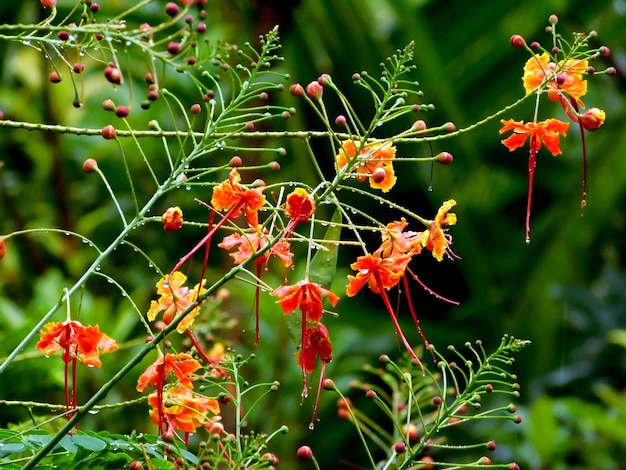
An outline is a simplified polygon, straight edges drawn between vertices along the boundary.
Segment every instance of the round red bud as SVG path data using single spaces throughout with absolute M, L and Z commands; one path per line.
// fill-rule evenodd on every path
M 452 122 L 448 122 L 442 127 L 449 132 L 455 132 L 457 128 L 456 129 L 456 125 Z
M 224 427 L 222 423 L 220 422 L 216 422 L 211 425 L 211 426 L 209 430 L 210 434 L 215 435 L 221 435 L 224 431 Z
M 516 415 L 518 416 L 515 416 L 514 421 L 516 424 L 520 424 L 522 421 L 522 417 L 520 415 Z
M 331 78 L 329 74 L 325 73 L 321 75 L 320 76 L 317 81 L 320 85 L 324 86 L 326 83 L 331 81 Z
M 120 85 L 122 82 L 122 75 L 120 71 L 113 65 L 108 65 L 105 69 L 104 74 L 108 81 L 113 84 Z
M 143 470 L 144 468 L 143 463 L 139 461 L 135 460 L 136 461 L 132 461 L 129 465 L 129 470 Z
M 401 427 L 402 435 L 407 437 L 406 438 L 411 442 L 417 440 L 418 436 L 418 430 L 416 425 L 412 423 L 411 423 L 407 426 L 406 424 Z
M 291 117 L 291 113 L 288 112 L 290 111 L 284 111 L 281 113 L 281 117 L 284 119 L 289 119 Z
M 121 118 L 127 117 L 130 113 L 130 107 L 121 105 L 116 107 L 115 112 L 116 115 Z
M 615 67 L 608 67 L 606 70 L 606 71 L 610 76 L 614 76 L 618 73 L 617 72 L 615 68 Z
M 150 90 L 147 95 L 147 99 L 150 101 L 156 101 L 158 98 L 158 92 L 153 90 Z
M 196 31 L 201 34 L 207 31 L 207 27 L 206 23 L 199 23 L 196 27 Z
M 49 77 L 49 81 L 52 83 L 58 83 L 62 81 L 62 75 L 59 73 L 55 71 L 54 71 L 50 73 Z
M 539 42 L 535 41 L 530 44 L 531 49 L 536 50 L 540 48 L 541 47 Z
M 202 110 L 200 104 L 196 103 L 191 106 L 190 111 L 193 114 L 200 114 L 201 110 Z
M 549 16 L 548 21 L 551 25 L 554 25 L 558 23 L 558 19 L 557 15 L 553 14 Z
M 172 2 L 168 2 L 165 7 L 165 11 L 167 15 L 173 17 L 177 15 L 179 11 L 179 8 L 177 4 Z
M 418 120 L 414 122 L 411 127 L 411 130 L 416 131 L 423 131 L 427 129 L 427 125 L 424 120 Z
M 589 109 L 579 117 L 580 123 L 584 129 L 591 131 L 597 130 L 601 126 L 603 125 L 605 118 L 605 112 L 595 107 Z
M 253 131 L 255 129 L 255 125 L 254 122 L 250 121 L 247 121 L 245 125 L 245 130 L 249 131 Z
M 69 32 L 65 30 L 62 30 L 58 32 L 58 38 L 63 41 L 67 41 L 69 38 Z
M 313 457 L 313 452 L 310 446 L 302 446 L 298 448 L 297 453 L 298 458 L 302 460 L 311 460 Z
M 6 242 L 4 241 L 4 237 L 0 236 L 0 259 L 1 259 L 5 256 L 6 252 Z
M 385 169 L 381 167 L 378 167 L 373 171 L 371 176 L 374 183 L 378 184 L 382 183 L 385 179 L 387 174 L 386 173 Z
M 76 73 L 81 73 L 83 72 L 85 67 L 84 63 L 77 63 L 73 65 L 73 71 Z
M 442 402 L 442 398 L 439 396 L 435 396 L 434 398 L 433 396 L 432 402 L 433 406 L 438 407 L 440 406 Z
M 287 154 L 286 148 L 280 147 L 276 149 L 276 153 L 281 156 L 286 156 Z
M 175 55 L 179 53 L 180 49 L 180 44 L 172 41 L 173 42 L 168 43 L 167 48 L 167 50 L 170 54 Z
M 518 464 L 516 463 L 512 463 L 511 465 L 510 463 L 509 469 L 512 470 L 520 470 L 520 468 Z
M 243 166 L 242 165 L 242 160 L 240 156 L 233 156 L 229 162 L 230 166 L 234 168 Z
M 267 452 L 269 453 L 264 453 L 261 457 L 262 460 L 266 460 L 270 462 L 274 465 L 278 465 L 279 464 L 279 460 L 277 456 L 275 454 L 271 453 Z
M 510 41 L 511 45 L 516 48 L 523 48 L 526 44 L 525 40 L 521 35 L 517 34 L 512 36 L 511 35 Z
M 153 84 L 155 83 L 154 78 L 151 72 L 147 72 L 144 76 L 144 78 L 145 82 L 149 84 Z
M 310 98 L 316 100 L 321 100 L 323 93 L 323 87 L 319 82 L 315 81 L 309 83 L 306 87 L 306 93 L 309 97 Z
M 394 444 L 393 449 L 396 453 L 401 454 L 405 452 L 406 452 L 406 444 L 403 442 L 398 442 Z
M 478 462 L 479 462 L 480 465 L 491 465 L 491 459 L 485 456 L 484 456 L 480 458 Z
M 344 127 L 345 126 L 347 121 L 345 116 L 341 115 L 338 115 L 335 119 L 335 124 L 340 127 Z
M 609 56 L 610 54 L 610 49 L 606 46 L 601 46 L 599 50 L 601 57 L 605 58 Z
M 596 71 L 594 67 L 593 66 L 589 66 L 587 70 L 587 72 L 590 76 L 591 75 L 595 74 Z
M 333 380 L 331 379 L 324 379 L 322 382 L 322 388 L 326 390 L 333 390 L 335 389 L 335 385 Z
M 339 408 L 337 412 L 337 415 L 339 419 L 344 420 L 349 420 L 351 416 L 350 415 L 350 411 L 346 408 Z
M 559 48 L 555 46 L 556 47 L 554 47 L 551 49 L 552 53 L 556 55 L 556 53 L 557 55 L 560 49 Z
M 93 13 L 97 13 L 99 11 L 100 7 L 101 6 L 97 3 L 93 3 L 90 5 L 90 9 Z
M 87 174 L 94 172 L 98 167 L 97 161 L 93 158 L 89 158 L 84 161 L 82 167 L 83 172 Z
M 493 451 L 497 448 L 496 443 L 494 440 L 491 440 L 487 442 L 486 446 L 488 450 Z
M 41 5 L 45 8 L 55 8 L 57 3 L 57 1 L 55 0 L 41 0 Z
M 108 140 L 115 139 L 116 137 L 116 129 L 111 125 L 107 125 L 102 128 L 101 133 L 104 139 Z
M 304 95 L 305 91 L 301 84 L 297 83 L 295 83 L 290 86 L 289 90 L 291 95 L 295 97 L 300 97 Z

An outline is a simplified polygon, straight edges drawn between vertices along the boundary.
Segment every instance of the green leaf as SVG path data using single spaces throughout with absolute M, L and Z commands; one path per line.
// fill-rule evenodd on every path
M 79 434 L 75 434 L 71 436 L 71 439 L 76 446 L 84 448 L 89 450 L 93 452 L 100 452 L 106 448 L 107 446 L 106 442 L 102 440 L 95 437 Z
M 11 443 L 0 446 L 0 459 L 12 454 L 20 453 L 26 450 L 26 445 L 19 443 Z
M 308 277 L 310 282 L 316 283 L 325 288 L 330 289 L 336 273 L 339 244 L 341 233 L 341 225 L 342 217 L 341 212 L 337 207 L 326 232 L 324 238 L 323 248 L 317 250 L 310 263 Z M 296 310 L 285 317 L 288 331 L 295 344 L 299 346 L 301 341 L 302 331 L 302 313 L 299 307 Z

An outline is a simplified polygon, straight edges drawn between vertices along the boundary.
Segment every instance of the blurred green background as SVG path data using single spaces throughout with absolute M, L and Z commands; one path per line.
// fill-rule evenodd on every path
M 439 348 L 480 338 L 491 350 L 505 333 L 533 341 L 514 365 L 523 391 L 518 406 L 525 421 L 519 426 L 486 425 L 479 431 L 500 444 L 493 459 L 512 459 L 529 469 L 626 468 L 626 435 L 622 423 L 626 416 L 626 144 L 624 95 L 626 83 L 626 1 L 552 0 L 517 2 L 398 0 L 309 0 L 291 1 L 208 1 L 208 36 L 240 45 L 279 24 L 285 61 L 279 68 L 304 85 L 327 72 L 364 116 L 371 112 L 370 102 L 352 85 L 351 74 L 365 70 L 377 75 L 380 61 L 415 40 L 415 78 L 435 110 L 422 116 L 431 127 L 452 120 L 460 129 L 492 114 L 522 96 L 521 75 L 527 54 L 510 46 L 509 36 L 520 33 L 529 41 L 550 41 L 544 30 L 550 13 L 559 15 L 558 29 L 568 39 L 572 31 L 598 30 L 597 45 L 608 45 L 612 54 L 595 68 L 616 67 L 618 74 L 591 77 L 585 103 L 606 110 L 606 123 L 598 132 L 586 134 L 589 155 L 588 204 L 581 218 L 582 157 L 579 133 L 573 125 L 557 159 L 541 151 L 535 176 L 531 244 L 523 243 L 527 180 L 527 153 L 522 149 L 511 154 L 500 142 L 498 119 L 459 137 L 434 143 L 434 152 L 449 151 L 456 157 L 451 167 L 435 166 L 431 182 L 431 165 L 398 163 L 399 182 L 391 194 L 401 204 L 430 218 L 444 199 L 455 198 L 459 222 L 451 231 L 459 261 L 438 263 L 424 257 L 416 260 L 414 270 L 434 291 L 462 303 L 452 307 L 417 289 L 414 294 L 425 334 Z M 126 208 L 131 208 L 117 145 L 97 137 L 89 138 L 0 128 L 0 234 L 42 226 L 86 233 L 98 246 L 107 243 L 119 230 L 115 209 L 97 177 L 80 171 L 84 158 L 96 158 Z M 348 424 L 335 422 L 335 397 L 322 395 L 321 422 L 312 434 L 307 430 L 310 406 L 299 407 L 301 379 L 282 317 L 272 297 L 262 298 L 261 345 L 255 350 L 249 331 L 234 344 L 240 350 L 256 352 L 249 380 L 279 380 L 284 385 L 250 422 L 250 428 L 268 431 L 287 423 L 292 432 L 275 440 L 273 450 L 289 469 L 297 444 L 311 444 L 323 468 L 337 468 L 338 462 L 359 461 L 355 432 Z M 49 64 L 27 47 L 0 41 L 0 108 L 9 119 L 99 128 L 116 120 L 99 106 L 105 97 L 134 105 L 133 118 L 139 128 L 166 111 L 157 104 L 149 112 L 140 110 L 144 70 L 136 70 L 134 96 L 124 86 L 114 92 L 97 71 L 85 71 L 86 103 L 80 110 L 72 108 L 72 87 L 48 83 Z M 94 252 L 78 240 L 55 232 L 13 238 L 0 265 L 0 357 L 5 357 L 94 258 Z M 329 322 L 335 353 L 327 373 L 345 388 L 364 362 L 373 362 L 382 353 L 401 354 L 392 326 L 378 298 L 365 295 L 338 304 L 339 319 Z M 112 361 L 120 364 L 142 340 L 142 329 L 130 302 L 101 278 L 89 281 L 80 312 L 83 323 L 96 323 L 120 343 L 129 343 Z M 0 378 L 0 398 L 61 401 L 63 371 L 52 368 L 32 348 Z M 102 269 L 120 282 L 142 311 L 147 311 L 158 276 L 143 258 L 128 248 L 118 250 Z M 132 238 L 167 270 L 203 235 L 203 229 L 191 227 L 165 237 L 160 224 L 152 224 Z M 84 427 L 153 432 L 144 407 L 134 407 L 92 418 Z M 301 142 L 266 142 L 285 147 L 289 154 L 281 160 L 280 179 L 297 179 L 307 172 Z M 206 221 L 206 211 L 193 202 L 194 196 L 208 201 L 210 194 L 182 190 L 169 196 L 157 210 L 179 204 L 188 220 Z M 238 284 L 222 307 L 244 326 L 250 317 L 253 290 Z M 2 2 L 0 16 L 5 23 L 40 21 L 39 1 L 20 4 Z M 286 92 L 271 98 L 286 106 L 299 106 L 297 115 L 280 125 L 289 130 L 320 128 L 314 116 Z M 84 374 L 84 398 L 117 369 L 106 361 L 104 367 Z M 134 386 L 139 370 L 106 399 L 111 402 L 137 398 Z M 163 2 L 155 2 L 135 15 L 137 23 L 161 21 Z M 27 419 L 20 409 L 0 407 L 0 426 Z M 335 291 L 341 292 L 354 253 L 344 250 Z M 142 179 L 140 157 L 130 151 L 128 156 L 138 189 L 150 183 Z M 504 117 L 530 121 L 533 109 L 529 101 Z M 559 105 L 545 101 L 538 117 L 564 117 Z M 428 146 L 398 146 L 399 155 L 428 156 Z M 128 1 L 102 1 L 107 16 L 123 10 Z M 213 277 L 232 261 L 215 250 Z M 157 142 L 145 142 L 146 153 L 157 162 L 162 149 Z M 193 103 L 195 90 L 180 88 L 181 96 Z M 267 274 L 267 281 L 278 285 L 285 273 Z M 395 216 L 382 210 L 378 216 L 383 223 Z M 329 101 L 330 115 L 340 111 Z M 332 168 L 328 154 L 322 167 Z M 61 10 L 73 3 L 59 0 Z

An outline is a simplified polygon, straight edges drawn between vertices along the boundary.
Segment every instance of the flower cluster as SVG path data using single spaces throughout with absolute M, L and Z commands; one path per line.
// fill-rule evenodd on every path
M 524 65 L 522 80 L 526 95 L 536 94 L 537 98 L 534 118 L 532 122 L 517 121 L 510 119 L 501 121 L 504 126 L 499 130 L 500 134 L 512 132 L 510 136 L 501 141 L 511 152 L 529 142 L 530 148 L 528 166 L 529 177 L 526 216 L 526 242 L 530 243 L 530 216 L 533 182 L 537 153 L 544 146 L 554 156 L 561 154 L 560 137 L 566 137 L 569 128 L 569 123 L 554 118 L 538 121 L 539 97 L 545 93 L 549 100 L 559 102 L 567 116 L 580 127 L 583 151 L 583 185 L 581 207 L 586 207 L 586 149 L 583 131 L 596 131 L 605 122 L 605 112 L 595 106 L 582 113 L 585 105 L 581 98 L 587 94 L 588 85 L 585 76 L 600 73 L 588 62 L 609 55 L 609 49 L 605 46 L 592 50 L 587 50 L 589 40 L 597 35 L 594 31 L 587 35 L 575 34 L 575 40 L 571 46 L 556 33 L 557 15 L 551 15 L 546 30 L 552 34 L 553 46 L 550 51 L 543 49 L 537 41 L 528 46 L 522 35 L 511 36 L 511 43 L 514 47 L 527 49 L 531 56 Z M 611 75 L 615 75 L 615 68 L 609 67 L 603 72 Z

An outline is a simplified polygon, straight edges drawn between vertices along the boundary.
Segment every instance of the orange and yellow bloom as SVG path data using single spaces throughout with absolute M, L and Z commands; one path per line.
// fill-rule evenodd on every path
M 336 164 L 338 169 L 341 170 L 353 161 L 354 157 L 358 158 L 357 164 L 350 170 L 355 172 L 358 181 L 362 181 L 368 178 L 370 186 L 375 189 L 380 189 L 384 192 L 388 192 L 395 184 L 397 179 L 395 173 L 392 162 L 396 154 L 396 147 L 390 143 L 379 144 L 364 146 L 357 155 L 357 145 L 353 140 L 348 140 L 343 143 L 338 155 L 336 157 Z
M 211 203 L 216 210 L 227 210 L 234 209 L 231 218 L 238 217 L 243 211 L 250 227 L 258 227 L 258 211 L 265 205 L 265 197 L 262 193 L 262 188 L 247 188 L 240 184 L 241 178 L 236 169 L 232 169 L 230 173 L 229 178 L 214 188 Z
M 442 204 L 434 220 L 428 229 L 423 234 L 421 242 L 423 247 L 432 253 L 433 257 L 439 261 L 442 261 L 444 254 L 448 251 L 451 240 L 450 235 L 445 233 L 446 227 L 456 224 L 457 220 L 456 214 L 449 212 L 452 207 L 457 204 L 455 200 L 451 199 Z
M 163 227 L 166 232 L 170 232 L 175 231 L 180 229 L 184 223 L 182 210 L 177 206 L 168 208 L 162 216 Z
M 157 289 L 157 293 L 160 297 L 158 301 L 152 300 L 150 308 L 147 315 L 150 321 L 154 321 L 157 315 L 163 312 L 163 320 L 167 326 L 177 314 L 181 312 L 194 303 L 200 294 L 204 291 L 203 287 L 205 280 L 202 281 L 202 285 L 198 284 L 192 289 L 183 286 L 187 277 L 179 271 L 176 271 L 160 279 L 156 285 Z M 199 314 L 199 306 L 196 306 L 181 320 L 176 329 L 180 333 L 185 332 L 193 323 L 194 318 Z
M 545 52 L 540 55 L 536 54 L 529 58 L 524 67 L 523 84 L 527 94 L 534 92 L 539 87 L 548 87 L 548 97 L 555 102 L 559 100 L 559 92 L 563 92 L 580 104 L 580 98 L 587 93 L 587 82 L 582 78 L 588 69 L 588 61 L 585 59 L 570 59 L 556 63 L 551 60 L 549 54 Z
M 278 304 L 282 307 L 284 315 L 288 315 L 299 306 L 307 322 L 316 323 L 322 319 L 323 311 L 323 302 L 322 297 L 327 297 L 333 308 L 337 304 L 339 297 L 332 292 L 322 287 L 318 284 L 303 280 L 293 285 L 279 287 L 272 292 L 272 295 L 279 297 Z
M 409 262 L 412 259 L 410 254 L 384 258 L 373 254 L 369 254 L 358 257 L 356 261 L 350 265 L 353 270 L 357 271 L 356 276 L 348 275 L 349 282 L 346 289 L 346 294 L 350 297 L 354 296 L 367 284 L 371 291 L 378 294 L 383 290 L 389 290 L 397 285 L 404 275 Z
M 137 391 L 141 392 L 147 387 L 151 385 L 162 386 L 165 377 L 171 372 L 173 372 L 181 386 L 189 389 L 193 388 L 192 382 L 195 380 L 194 373 L 202 367 L 200 363 L 189 353 L 181 353 L 175 354 L 169 353 L 164 356 L 161 356 L 144 371 L 139 378 L 136 387 Z
M 565 137 L 569 128 L 569 123 L 564 122 L 557 119 L 549 119 L 536 123 L 532 122 L 516 121 L 511 119 L 507 120 L 500 120 L 503 125 L 499 132 L 501 134 L 511 131 L 514 133 L 500 142 L 511 151 L 523 146 L 530 137 L 530 148 L 536 152 L 540 150 L 543 144 L 554 156 L 561 154 L 560 143 L 560 136 Z
M 118 349 L 117 343 L 99 330 L 99 326 L 84 326 L 78 321 L 68 320 L 64 322 L 48 323 L 44 326 L 45 331 L 40 331 L 40 340 L 35 347 L 48 357 L 60 350 L 63 351 L 62 359 L 66 364 L 74 359 L 78 359 L 84 364 L 91 367 L 101 367 L 100 353 L 106 353 Z
M 208 398 L 187 388 L 178 386 L 173 386 L 163 390 L 161 394 L 157 392 L 150 394 L 148 400 L 149 404 L 152 408 L 149 413 L 151 418 L 154 423 L 160 426 L 164 420 L 172 429 L 187 433 L 193 433 L 200 427 L 212 423 L 209 414 L 216 415 L 220 412 L 218 400 Z

